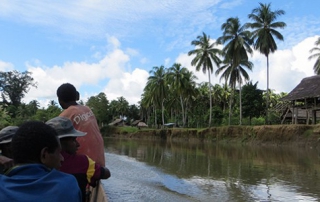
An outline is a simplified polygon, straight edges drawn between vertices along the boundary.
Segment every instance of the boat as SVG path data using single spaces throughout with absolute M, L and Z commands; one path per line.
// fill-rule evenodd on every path
M 91 193 L 90 202 L 107 202 L 108 200 L 107 196 L 103 187 L 103 184 L 99 181 L 97 186 L 95 188 L 91 187 L 90 188 Z

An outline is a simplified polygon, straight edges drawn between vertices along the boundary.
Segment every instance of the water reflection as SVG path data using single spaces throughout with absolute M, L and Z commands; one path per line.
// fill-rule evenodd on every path
M 313 149 L 299 149 L 291 147 L 265 147 L 261 146 L 253 147 L 234 145 L 203 143 L 195 143 L 152 141 L 117 139 L 106 139 L 105 144 L 106 151 L 109 153 L 131 157 L 147 164 L 149 169 L 156 168 L 157 175 L 162 177 L 158 187 L 180 194 L 188 196 L 190 200 L 209 201 L 317 201 L 320 196 L 319 178 L 318 173 L 320 166 L 319 156 L 317 151 Z M 158 179 L 153 182 L 157 183 Z

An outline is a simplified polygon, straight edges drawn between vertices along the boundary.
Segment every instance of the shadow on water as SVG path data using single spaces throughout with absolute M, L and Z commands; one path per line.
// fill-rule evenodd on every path
M 110 164 L 111 170 L 115 176 L 117 172 L 124 172 L 119 177 L 140 172 L 136 182 L 137 184 L 137 189 L 141 189 L 153 187 L 149 192 L 154 192 L 155 201 L 167 201 L 161 197 L 163 190 L 166 194 L 173 193 L 170 197 L 176 196 L 177 200 L 204 201 L 317 201 L 320 197 L 319 177 L 318 174 L 320 167 L 319 156 L 317 150 L 288 147 L 245 146 L 207 143 L 194 143 L 176 142 L 133 140 L 122 139 L 106 139 L 105 143 L 105 147 L 107 154 L 107 167 L 109 160 L 117 161 L 121 158 L 131 159 L 129 163 L 120 165 L 112 170 L 112 165 Z M 142 196 L 149 193 L 141 193 L 141 197 L 136 201 L 145 201 Z M 134 165 L 138 166 L 129 170 L 123 167 L 133 166 Z M 120 195 L 115 201 L 121 201 Z M 132 199 L 138 199 L 133 194 Z M 107 194 L 111 196 L 113 193 Z

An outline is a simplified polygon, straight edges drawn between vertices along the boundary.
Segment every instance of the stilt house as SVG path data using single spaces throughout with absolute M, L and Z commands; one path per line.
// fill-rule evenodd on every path
M 307 77 L 301 80 L 301 82 L 286 96 L 281 100 L 286 101 L 290 101 L 290 105 L 287 108 L 282 117 L 282 124 L 286 120 L 291 119 L 291 123 L 296 124 L 300 123 L 311 124 L 309 123 L 316 124 L 317 120 L 320 116 L 320 74 L 315 76 Z

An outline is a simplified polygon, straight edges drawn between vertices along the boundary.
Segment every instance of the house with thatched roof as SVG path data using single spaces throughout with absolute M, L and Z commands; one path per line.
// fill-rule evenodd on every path
M 132 122 L 131 125 L 131 126 L 135 126 L 139 128 L 144 127 L 148 127 L 148 125 L 144 122 L 141 120 L 136 120 Z
M 124 126 L 125 124 L 123 119 L 115 119 L 114 121 L 108 124 L 108 125 L 113 126 Z
M 137 126 L 138 124 L 141 120 L 136 120 L 132 122 L 131 125 L 132 126 Z
M 286 101 L 290 101 L 290 105 L 289 105 L 285 115 L 284 114 L 283 119 L 287 119 L 287 116 L 291 114 L 292 123 L 298 124 L 302 120 L 307 124 L 311 123 L 316 124 L 320 114 L 320 74 L 315 76 L 307 77 L 301 80 L 301 82 L 286 96 L 281 100 Z
M 138 128 L 143 127 L 148 127 L 148 125 L 144 122 L 140 121 L 137 125 L 137 127 L 140 127 Z

